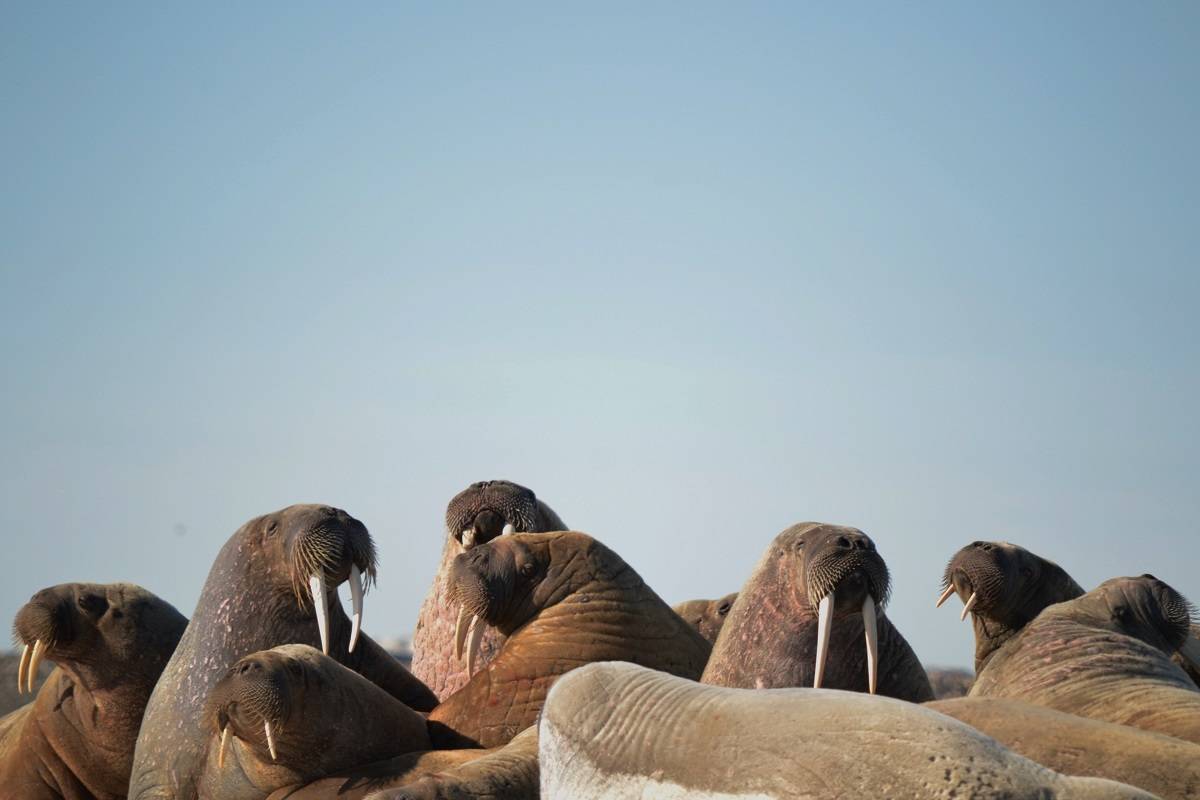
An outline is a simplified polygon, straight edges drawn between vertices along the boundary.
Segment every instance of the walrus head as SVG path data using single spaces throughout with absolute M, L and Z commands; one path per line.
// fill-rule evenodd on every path
M 447 507 L 445 519 L 447 531 L 465 550 L 486 543 L 499 536 L 516 532 L 542 532 L 559 528 L 547 526 L 556 523 L 546 519 L 548 507 L 539 502 L 532 490 L 506 480 L 493 480 L 473 483 L 452 498 Z
M 364 593 L 376 577 L 376 554 L 373 540 L 363 524 L 342 510 L 322 505 L 293 505 L 279 511 L 251 520 L 247 525 L 249 535 L 257 537 L 266 556 L 266 570 L 277 587 L 293 594 L 302 611 L 315 613 L 323 651 L 329 653 L 329 596 L 343 582 L 349 581 L 352 601 L 352 628 L 348 650 L 353 652 L 361 629 Z
M 1200 643 L 1192 636 L 1191 627 L 1197 618 L 1196 608 L 1174 588 L 1149 574 L 1136 577 L 1123 577 L 1107 580 L 1094 590 L 1075 602 L 1075 611 L 1086 616 L 1089 621 L 1101 627 L 1137 638 L 1169 654 L 1177 651 L 1195 667 L 1200 667 Z
M 86 672 L 101 683 L 127 679 L 131 671 L 158 676 L 188 621 L 169 604 L 139 586 L 124 583 L 110 584 L 70 583 L 39 590 L 17 613 L 13 624 L 14 641 L 23 647 L 18 670 L 18 692 L 33 692 L 36 675 L 43 658 L 56 662 L 75 673 Z
M 272 761 L 278 759 L 277 735 L 286 725 L 292 714 L 293 682 L 302 686 L 310 682 L 318 689 L 323 682 L 320 673 L 310 669 L 302 659 L 289 658 L 273 649 L 248 655 L 235 663 L 213 689 L 206 704 L 205 716 L 211 729 L 219 736 L 218 766 L 223 767 L 225 753 L 230 735 L 251 746 Z

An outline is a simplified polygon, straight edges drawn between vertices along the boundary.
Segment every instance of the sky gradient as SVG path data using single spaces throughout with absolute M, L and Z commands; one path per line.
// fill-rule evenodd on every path
M 1200 5 L 1067 3 L 810 8 L 787 4 L 604 4 L 587 12 L 559 6 L 260 4 L 244 7 L 7 5 L 0 31 L 0 325 L 4 371 L 0 518 L 7 566 L 0 611 L 7 620 L 38 588 L 71 580 L 139 582 L 190 615 L 213 557 L 242 521 L 298 501 L 337 504 L 367 523 L 382 555 L 378 588 L 367 596 L 365 630 L 378 638 L 410 632 L 441 550 L 445 502 L 473 480 L 504 477 L 530 486 L 572 526 L 604 540 L 670 603 L 736 591 L 777 532 L 803 519 L 859 526 L 873 537 L 894 574 L 890 615 L 926 664 L 971 664 L 971 633 L 953 611 L 933 609 L 943 565 L 973 539 L 1007 539 L 1057 561 L 1088 588 L 1111 576 L 1151 572 L 1200 602 L 1200 323 L 1200 157 Z

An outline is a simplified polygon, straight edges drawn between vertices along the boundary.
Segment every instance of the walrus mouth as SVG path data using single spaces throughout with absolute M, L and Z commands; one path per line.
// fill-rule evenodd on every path
M 275 733 L 291 714 L 285 678 L 278 672 L 265 672 L 271 665 L 261 663 L 255 654 L 241 660 L 231 667 L 222 681 L 214 690 L 212 697 L 216 707 L 213 718 L 214 726 L 220 735 L 218 750 L 218 768 L 223 768 L 226 750 L 231 736 L 249 742 L 248 731 L 260 730 L 272 761 L 279 759 Z
M 22 645 L 22 651 L 18 667 L 18 694 L 34 693 L 36 678 L 43 659 L 58 643 L 72 640 L 74 621 L 66 604 L 60 595 L 51 593 L 54 590 L 43 590 L 19 610 L 14 621 L 13 632 L 14 641 Z M 46 597 L 54 597 L 54 602 L 46 602 Z
M 475 482 L 451 499 L 447 507 L 445 519 L 447 529 L 465 551 L 500 536 L 538 529 L 538 502 L 532 490 L 505 480 Z
M 806 580 L 810 605 L 816 605 L 818 610 L 817 646 L 814 673 L 814 688 L 821 688 L 827 662 L 835 611 L 838 606 L 854 608 L 863 618 L 868 675 L 868 688 L 871 695 L 876 693 L 878 681 L 878 627 L 877 610 L 886 603 L 890 585 L 888 571 L 869 540 L 864 537 L 852 546 L 856 549 L 839 550 L 832 555 L 814 560 L 807 573 Z
M 347 652 L 354 652 L 361 630 L 365 592 L 376 577 L 374 545 L 366 531 L 348 530 L 340 526 L 331 527 L 321 526 L 304 533 L 298 537 L 292 550 L 292 587 L 301 608 L 311 601 L 315 613 L 323 653 L 329 655 L 329 591 L 331 584 L 334 589 L 344 580 L 349 582 L 352 604 L 351 631 Z

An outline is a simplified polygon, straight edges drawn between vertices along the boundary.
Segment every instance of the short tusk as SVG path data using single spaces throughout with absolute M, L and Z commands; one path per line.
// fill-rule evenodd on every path
M 940 608 L 955 591 L 955 586 L 952 584 L 946 588 L 939 597 L 935 606 L 935 608 Z
M 27 674 L 27 685 L 29 693 L 33 693 L 39 667 L 46 649 L 46 643 L 40 639 L 35 642 L 33 649 L 28 673 Z
M 834 606 L 834 600 L 832 592 L 824 597 L 819 603 L 818 620 L 817 646 L 814 679 L 814 688 L 821 688 L 829 646 Z
M 469 615 L 467 608 L 464 605 L 460 610 L 456 624 L 455 635 L 455 658 L 461 661 L 463 656 L 464 647 L 468 630 L 468 624 L 469 620 L 473 619 L 473 615 Z
M 973 592 L 965 604 L 960 615 L 960 621 L 965 620 L 968 614 L 973 608 L 977 599 L 977 592 Z
M 475 616 L 473 619 L 467 657 L 467 664 L 468 680 L 474 673 L 476 664 L 480 648 L 481 640 L 487 626 L 481 617 Z
M 515 527 L 510 523 L 506 523 L 503 528 L 501 535 L 509 535 L 515 533 Z
M 26 678 L 30 661 L 31 649 L 29 645 L 24 644 L 18 670 L 18 694 L 23 694 L 25 691 Z
M 869 690 L 870 694 L 876 694 L 878 678 L 878 632 L 875 602 L 869 594 L 864 601 L 862 609 L 866 644 Z
M 218 754 L 218 768 L 223 770 L 226 749 L 229 732 L 228 726 L 225 726 L 222 730 L 220 740 Z
M 361 573 L 357 565 L 351 564 L 349 578 L 352 603 L 352 626 L 348 650 L 353 653 L 361 628 L 363 609 L 364 590 Z
M 269 751 L 273 761 L 277 760 L 277 754 L 276 747 L 270 723 L 269 721 L 264 721 L 264 728 Z
M 462 546 L 466 549 L 472 548 L 475 544 L 476 533 L 473 528 L 468 528 L 462 532 L 461 539 Z
M 322 651 L 325 655 L 329 655 L 329 614 L 326 584 L 323 572 L 312 573 L 309 580 L 310 590 L 317 619 Z

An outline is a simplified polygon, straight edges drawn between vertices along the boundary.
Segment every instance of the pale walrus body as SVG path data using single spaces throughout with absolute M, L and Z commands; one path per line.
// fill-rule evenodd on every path
M 505 533 L 564 531 L 566 526 L 555 512 L 529 489 L 509 481 L 495 480 L 474 483 L 454 497 L 447 506 L 445 521 L 445 541 L 439 566 L 432 585 L 421 607 L 413 637 L 412 672 L 432 690 L 439 700 L 444 700 L 465 685 L 469 678 L 464 665 L 454 655 L 454 640 L 457 611 L 446 600 L 448 574 L 454 559 L 463 552 Z M 489 663 L 502 645 L 504 637 L 497 629 L 489 628 L 480 640 L 478 657 L 480 666 Z
M 458 557 L 451 569 L 449 599 L 462 609 L 459 641 L 470 640 L 465 648 L 468 664 L 472 663 L 476 634 L 482 624 L 498 627 L 508 638 L 497 657 L 429 715 L 434 745 L 496 747 L 535 722 L 548 689 L 561 674 L 592 661 L 623 660 L 694 678 L 700 675 L 711 648 L 707 642 L 666 605 L 616 553 L 588 535 L 574 531 L 545 534 L 516 534 L 499 537 Z M 465 620 L 477 618 L 469 634 Z
M 760 691 L 707 686 L 627 664 L 592 664 L 564 676 L 551 691 L 538 726 L 542 800 L 641 800 L 645 798 L 705 798 L 726 800 L 882 798 L 1008 800 L 1150 798 L 1141 790 L 1102 779 L 1066 777 L 1017 755 L 971 727 L 921 706 L 883 697 L 835 690 L 791 689 Z
M 916 702 L 934 699 L 928 678 L 908 643 L 883 612 L 889 590 L 889 574 L 871 539 L 858 529 L 817 523 L 800 523 L 778 535 L 735 600 L 722 627 L 701 681 L 708 684 L 741 688 L 782 688 L 808 686 L 873 692 Z
M 283 644 L 298 643 L 319 647 L 327 640 L 330 656 L 358 672 L 413 709 L 428 710 L 436 703 L 432 694 L 368 636 L 359 635 L 353 652 L 349 647 L 355 632 L 338 599 L 337 586 L 348 579 L 357 605 L 361 603 L 362 584 L 374 579 L 375 549 L 365 526 L 343 511 L 320 505 L 292 506 L 247 522 L 227 541 L 213 564 L 190 624 L 150 699 L 138 740 L 129 794 L 134 800 L 195 799 L 208 735 L 202 724 L 202 709 L 210 692 L 232 664 L 247 655 Z M 318 620 L 323 612 L 327 617 L 324 627 Z
M 673 606 L 673 610 L 698 631 L 710 644 L 715 642 L 737 596 L 736 592 L 717 599 L 702 599 L 686 601 Z
M 1175 590 L 1150 575 L 1134 578 L 1115 578 L 1077 599 L 1050 606 L 998 651 L 979 674 L 968 696 L 1010 698 L 1090 718 L 1132 726 L 1200 743 L 1200 692 L 1183 670 L 1169 659 L 1177 650 L 1194 662 L 1200 654 L 1195 641 L 1189 639 L 1190 606 Z
M 0 785 L 3 796 L 28 800 L 120 798 L 126 795 L 140 721 L 154 685 L 184 631 L 188 620 L 169 604 L 140 587 L 129 584 L 65 584 L 38 592 L 18 613 L 13 630 L 25 646 L 22 675 L 26 680 L 25 689 L 32 691 L 38 661 L 43 658 L 58 663 L 31 703 L 0 719 Z

